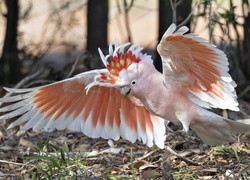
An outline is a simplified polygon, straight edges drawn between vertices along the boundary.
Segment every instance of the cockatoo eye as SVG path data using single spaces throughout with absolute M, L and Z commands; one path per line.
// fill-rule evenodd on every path
M 136 82 L 138 81 L 134 80 L 132 82 L 131 80 L 131 85 L 134 86 L 138 83 Z

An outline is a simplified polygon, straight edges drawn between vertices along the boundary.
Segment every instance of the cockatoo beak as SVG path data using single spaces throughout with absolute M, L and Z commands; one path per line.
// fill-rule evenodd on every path
M 130 88 L 126 87 L 122 87 L 121 89 L 120 87 L 121 95 L 122 93 L 125 97 L 130 94 L 131 90 Z

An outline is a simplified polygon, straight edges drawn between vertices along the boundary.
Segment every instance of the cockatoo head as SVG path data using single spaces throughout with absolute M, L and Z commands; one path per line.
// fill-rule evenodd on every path
M 89 84 L 87 87 L 87 91 L 93 86 L 97 85 L 109 87 L 117 87 L 121 89 L 121 93 L 125 95 L 132 94 L 136 88 L 138 91 L 138 87 L 142 87 L 143 79 L 149 76 L 148 69 L 154 67 L 153 62 L 150 56 L 141 52 L 143 48 L 138 45 L 133 45 L 127 48 L 131 43 L 127 43 L 122 45 L 115 45 L 115 48 L 111 44 L 109 47 L 109 54 L 105 56 L 99 48 L 98 50 L 101 58 L 108 71 L 100 74 L 96 75 L 94 82 Z

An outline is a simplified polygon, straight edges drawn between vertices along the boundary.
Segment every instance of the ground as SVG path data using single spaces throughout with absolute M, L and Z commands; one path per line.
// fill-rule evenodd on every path
M 150 148 L 138 142 L 131 143 L 122 139 L 118 141 L 88 138 L 81 133 L 77 133 L 61 131 L 47 132 L 39 132 L 29 131 L 18 136 L 16 134 L 17 129 L 6 130 L 2 125 L 0 133 L 1 134 L 0 157 L 0 179 L 91 179 L 95 180 L 102 179 L 196 179 L 248 179 L 250 176 L 250 135 L 247 134 L 236 137 L 240 141 L 222 146 L 210 147 L 205 145 L 191 133 L 185 134 L 168 130 L 165 150 L 154 147 Z

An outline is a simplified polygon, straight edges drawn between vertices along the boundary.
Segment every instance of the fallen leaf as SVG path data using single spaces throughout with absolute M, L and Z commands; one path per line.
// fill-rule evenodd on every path
M 0 146 L 0 150 L 6 151 L 13 150 L 14 150 L 14 147 L 6 145 L 2 146 Z
M 162 175 L 155 170 L 146 170 L 148 171 L 144 171 L 142 174 L 142 179 L 148 179 L 162 177 Z
M 148 164 L 148 162 L 144 160 L 142 160 L 134 162 L 134 168 L 137 168 L 138 169 L 142 166 Z
M 148 168 L 157 168 L 157 166 L 152 164 L 144 164 L 146 165 L 142 165 L 139 169 L 140 170 L 144 170 Z
M 20 138 L 19 143 L 19 145 L 26 147 L 32 147 L 33 145 L 33 143 L 32 142 L 27 140 L 23 138 Z

